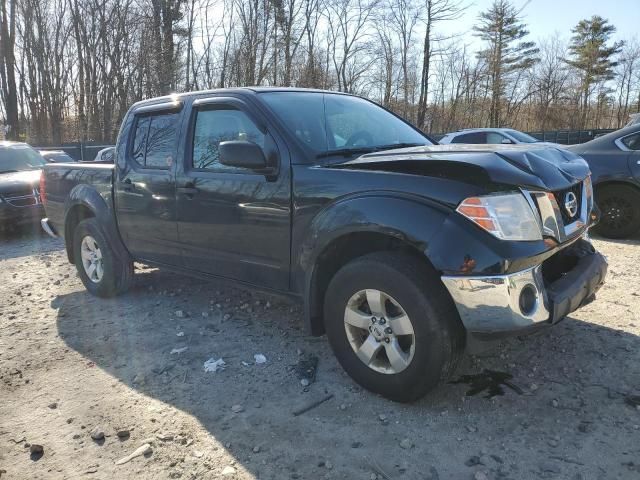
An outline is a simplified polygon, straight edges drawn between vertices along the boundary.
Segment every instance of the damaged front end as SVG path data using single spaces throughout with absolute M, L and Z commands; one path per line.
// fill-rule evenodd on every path
M 587 240 L 580 238 L 568 247 L 559 251 L 538 265 L 520 272 L 504 275 L 480 276 L 443 276 L 442 280 L 453 298 L 461 319 L 468 332 L 479 337 L 491 337 L 526 333 L 530 329 L 556 323 L 577 309 L 593 300 L 596 293 L 603 284 L 607 273 L 607 261 Z
M 607 261 L 588 241 L 587 230 L 593 219 L 593 194 L 590 178 L 586 177 L 584 181 L 554 192 L 530 190 L 521 190 L 534 212 L 545 243 L 549 249 L 557 249 L 556 253 L 546 258 L 540 263 L 524 270 L 504 275 L 478 276 L 443 276 L 442 280 L 452 296 L 466 330 L 477 336 L 494 336 L 502 334 L 521 334 L 532 328 L 555 323 L 587 303 L 591 302 L 604 282 L 607 271 Z
M 607 270 L 607 260 L 591 246 L 587 236 L 589 227 L 596 222 L 594 200 L 589 168 L 583 159 L 565 150 L 545 146 L 437 145 L 371 154 L 330 167 L 363 171 L 385 172 L 425 178 L 422 190 L 413 192 L 453 210 L 425 245 L 425 253 L 436 269 L 442 272 L 442 280 L 453 300 L 466 330 L 475 336 L 497 336 L 523 333 L 530 329 L 555 323 L 590 301 L 604 282 Z

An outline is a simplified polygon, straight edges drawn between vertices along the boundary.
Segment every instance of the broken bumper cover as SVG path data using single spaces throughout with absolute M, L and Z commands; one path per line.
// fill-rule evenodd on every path
M 532 328 L 555 323 L 593 299 L 594 295 L 604 282 L 607 270 L 606 258 L 591 248 L 587 253 L 581 252 L 574 266 L 554 281 L 546 281 L 543 275 L 544 268 L 543 263 L 527 270 L 507 275 L 475 277 L 459 276 L 443 276 L 442 279 L 454 301 L 461 319 L 468 332 L 481 335 L 496 336 L 523 333 Z

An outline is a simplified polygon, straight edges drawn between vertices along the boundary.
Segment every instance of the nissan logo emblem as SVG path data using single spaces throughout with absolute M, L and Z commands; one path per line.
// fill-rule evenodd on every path
M 574 217 L 577 213 L 578 209 L 578 204 L 576 195 L 570 191 L 565 194 L 564 201 L 564 206 L 566 211 L 570 218 Z

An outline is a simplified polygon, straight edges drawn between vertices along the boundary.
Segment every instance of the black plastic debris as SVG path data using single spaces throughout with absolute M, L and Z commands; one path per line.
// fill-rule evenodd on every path
M 318 362 L 319 360 L 317 356 L 309 354 L 304 354 L 299 360 L 295 368 L 295 370 L 299 380 L 306 380 L 305 384 L 309 385 L 315 382 L 316 375 Z
M 640 407 L 640 395 L 626 395 L 624 399 L 625 403 L 630 406 L 636 408 Z
M 455 381 L 448 382 L 452 384 L 468 384 L 470 387 L 465 396 L 473 396 L 486 391 L 486 395 L 482 398 L 491 398 L 495 396 L 501 396 L 505 394 L 503 386 L 508 388 L 521 395 L 523 393 L 522 389 L 510 381 L 514 377 L 506 372 L 493 371 L 485 369 L 480 373 L 463 375 Z

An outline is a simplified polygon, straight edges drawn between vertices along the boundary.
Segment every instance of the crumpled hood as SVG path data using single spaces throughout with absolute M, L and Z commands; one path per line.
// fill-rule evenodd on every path
M 587 162 L 577 155 L 566 150 L 539 144 L 517 145 L 472 145 L 450 144 L 444 145 L 422 146 L 367 154 L 353 160 L 333 165 L 331 167 L 395 172 L 427 176 L 436 176 L 485 186 L 489 183 L 553 191 L 565 189 L 589 176 L 590 171 Z
M 27 194 L 39 185 L 41 170 L 30 170 L 17 172 L 5 173 L 0 174 L 0 196 L 19 196 Z

